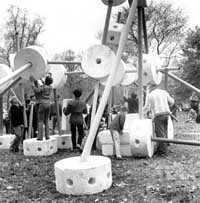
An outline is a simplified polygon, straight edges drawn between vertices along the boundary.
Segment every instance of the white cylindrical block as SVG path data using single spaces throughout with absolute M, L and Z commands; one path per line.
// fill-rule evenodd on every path
M 80 157 L 78 156 L 76 157 L 71 157 L 57 162 L 56 161 L 55 166 L 56 188 L 58 192 L 65 194 L 72 195 L 82 195 L 93 194 L 101 192 L 111 187 L 112 183 L 112 179 L 111 162 L 109 158 L 101 156 L 89 156 L 87 161 L 85 162 L 80 162 Z
M 23 151 L 25 156 L 48 156 L 53 154 L 57 152 L 57 139 L 53 138 L 51 138 L 47 140 L 38 140 L 35 138 L 30 138 L 32 139 L 27 139 L 23 141 Z
M 125 64 L 121 59 L 121 61 L 118 67 L 113 81 L 112 86 L 115 86 L 121 83 L 122 80 L 125 73 Z M 107 82 L 108 77 L 102 79 L 101 78 L 100 83 L 105 86 Z
M 137 68 L 133 66 L 133 65 L 129 63 L 130 64 L 125 64 L 125 73 L 122 80 L 121 85 L 124 86 L 128 86 L 137 81 L 138 77 Z M 132 73 L 131 72 L 127 72 L 126 74 L 126 71 L 136 71 Z
M 110 72 L 110 70 L 113 66 L 114 65 L 115 57 L 116 57 L 114 51 L 108 47 L 104 45 L 94 45 L 90 47 L 89 47 L 83 55 L 81 65 L 82 63 L 82 68 L 85 73 L 86 74 L 90 77 L 97 79 L 100 79 L 108 76 Z
M 13 134 L 5 134 L 2 136 L 0 136 L 0 149 L 9 149 L 15 137 L 15 135 Z
M 143 64 L 144 62 L 143 69 L 143 83 L 145 86 L 151 84 L 155 84 L 159 85 L 161 83 L 162 79 L 162 74 L 159 70 L 161 67 L 159 56 L 152 54 L 144 54 Z
M 35 77 L 36 79 L 40 79 L 43 76 L 49 71 L 49 67 L 47 64 L 47 58 L 48 60 L 47 54 L 43 48 L 38 46 L 34 46 L 36 45 L 28 47 L 27 47 L 19 51 L 16 55 L 14 59 L 14 62 L 15 70 L 23 66 L 28 63 L 31 63 L 32 66 L 28 69 L 21 75 L 23 78 L 28 80 L 31 75 Z
M 112 6 L 117 6 L 122 4 L 127 0 L 113 0 L 112 2 Z M 109 5 L 111 1 L 109 0 L 102 0 L 102 1 L 105 5 Z
M 65 65 L 59 64 L 52 64 L 54 65 L 49 65 L 50 69 L 49 71 L 52 75 L 53 81 L 52 87 L 57 89 L 63 87 L 65 85 L 67 78 L 66 72 L 67 72 L 65 67 L 63 66 Z
M 57 140 L 57 148 L 60 149 L 70 149 L 72 148 L 71 135 L 72 134 L 64 134 L 62 135 L 51 135 L 51 138 L 56 138 Z
M 151 140 L 151 137 L 153 137 L 153 129 L 152 120 L 150 119 L 145 119 L 139 120 L 141 119 L 136 119 L 135 118 L 134 123 L 131 128 L 131 133 L 130 140 L 132 155 L 136 157 L 152 157 L 154 153 L 154 144 Z
M 62 116 L 61 129 L 63 130 L 67 130 L 65 131 L 69 130 L 69 116 L 65 116 L 64 112 L 63 114 L 63 109 L 67 107 L 68 102 L 72 100 L 70 99 L 63 99 L 62 112 Z
M 173 123 L 171 118 L 169 115 L 168 120 L 168 127 L 167 138 L 170 139 L 174 139 L 174 132 Z

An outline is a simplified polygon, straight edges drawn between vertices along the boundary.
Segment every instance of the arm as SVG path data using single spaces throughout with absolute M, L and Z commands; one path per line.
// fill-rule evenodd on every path
M 143 109 L 144 114 L 146 115 L 148 111 L 149 112 L 151 109 L 151 107 L 150 96 L 151 95 L 147 94 L 144 108 Z
M 167 98 L 169 106 L 171 106 L 175 103 L 174 99 L 170 96 L 168 92 L 167 93 Z
M 63 114 L 64 112 L 65 116 L 68 116 L 70 113 L 71 115 L 72 107 L 69 103 L 66 108 L 63 109 Z
M 122 132 L 122 131 L 124 127 L 125 119 L 125 115 L 121 114 L 120 113 L 119 120 L 119 128 L 121 132 Z

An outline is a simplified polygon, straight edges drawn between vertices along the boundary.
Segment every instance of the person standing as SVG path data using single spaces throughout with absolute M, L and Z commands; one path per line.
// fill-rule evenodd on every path
M 166 138 L 167 138 L 168 120 L 169 115 L 170 117 L 170 105 L 171 107 L 174 103 L 174 100 L 169 94 L 166 90 L 159 89 L 156 84 L 151 84 L 149 87 L 149 92 L 147 95 L 144 108 L 144 114 L 146 114 L 149 112 L 151 112 L 155 127 L 155 133 L 157 137 Z M 159 155 L 166 154 L 167 152 L 167 143 L 160 143 L 162 142 L 158 143 L 157 154 Z
M 77 89 L 76 88 L 73 92 L 74 96 L 74 99 L 68 103 L 67 107 L 63 109 L 63 113 L 67 116 L 70 115 L 69 123 L 70 123 L 71 132 L 71 136 L 73 148 L 74 150 L 78 149 L 81 153 L 82 152 L 81 143 L 82 145 L 82 140 L 84 136 L 83 123 L 83 114 L 87 114 L 87 107 L 85 102 L 79 100 L 82 94 L 81 90 Z M 78 140 L 76 144 L 76 141 L 76 128 L 78 131 Z
M 16 97 L 12 97 L 10 100 L 11 105 L 10 108 L 10 117 L 13 129 L 15 136 L 15 137 L 10 147 L 10 151 L 13 152 L 18 152 L 19 150 L 19 146 L 21 141 L 22 133 L 22 127 L 24 122 L 23 117 L 23 106 L 20 105 Z
M 44 81 L 44 85 L 43 83 L 40 87 L 37 83 L 34 78 L 30 78 L 33 84 L 32 85 L 37 101 L 36 100 L 38 107 L 37 106 L 38 120 L 38 129 L 37 140 L 43 140 L 43 123 L 45 126 L 45 138 L 48 139 L 49 139 L 49 126 L 48 121 L 50 113 L 51 99 L 50 101 L 52 90 L 51 84 L 53 83 L 53 80 L 51 76 L 50 75 L 46 75 Z
M 131 93 L 131 97 L 128 98 L 124 97 L 123 96 L 124 101 L 128 103 L 128 113 L 138 113 L 138 99 L 136 94 L 135 93 Z
M 119 112 L 111 122 L 109 127 L 110 129 L 111 134 L 114 144 L 115 154 L 117 159 L 121 159 L 122 158 L 120 150 L 120 135 L 122 135 L 122 133 L 124 126 L 125 120 L 125 116 L 128 111 L 128 109 L 127 108 L 123 106 Z

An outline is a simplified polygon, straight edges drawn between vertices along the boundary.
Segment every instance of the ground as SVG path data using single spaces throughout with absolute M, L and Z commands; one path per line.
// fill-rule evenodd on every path
M 116 160 L 111 157 L 112 165 L 112 169 L 113 183 L 111 188 L 95 195 L 75 196 L 70 196 L 58 193 L 55 187 L 54 164 L 57 161 L 70 156 L 78 156 L 78 153 L 72 153 L 68 150 L 61 150 L 57 153 L 48 157 L 25 157 L 22 152 L 14 154 L 6 150 L 1 150 L 0 155 L 0 203 L 76 203 L 99 203 L 103 202 L 112 203 L 141 203 L 145 202 L 150 203 L 171 203 L 200 202 L 200 162 L 199 158 L 200 152 L 200 147 L 195 146 L 175 145 L 169 145 L 169 155 L 162 157 L 155 156 L 151 159 L 127 158 L 124 160 Z M 179 122 L 174 122 L 176 138 L 185 139 L 200 140 L 199 135 L 183 135 L 183 133 L 189 132 L 200 133 L 200 124 L 192 123 L 185 124 L 186 117 L 185 113 L 181 112 L 178 115 Z

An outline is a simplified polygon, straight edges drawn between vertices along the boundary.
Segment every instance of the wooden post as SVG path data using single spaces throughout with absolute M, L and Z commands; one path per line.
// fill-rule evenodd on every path
M 99 88 L 99 82 L 97 82 L 95 86 L 93 97 L 92 111 L 91 115 L 90 126 L 92 125 L 96 112 L 97 107 L 97 103 Z
M 90 131 L 87 139 L 85 145 L 84 149 L 80 158 L 81 163 L 82 162 L 86 162 L 90 153 L 99 124 L 105 107 L 111 90 L 114 78 L 117 68 L 119 65 L 121 58 L 126 42 L 128 35 L 132 22 L 133 16 L 134 16 L 137 4 L 138 1 L 136 0 L 132 3 L 125 27 L 121 35 L 118 49 L 115 62 L 113 66 L 112 68 L 111 66 L 111 71 L 106 84 L 105 87 L 97 112 L 94 119 L 93 124 L 90 129 Z
M 165 72 L 164 77 L 165 75 L 164 86 L 165 90 L 167 91 L 168 87 L 168 69 L 167 68 L 163 71 Z
M 143 60 L 142 47 L 143 49 L 142 42 L 142 7 L 138 7 L 138 55 L 139 53 L 138 60 L 138 76 L 139 92 L 138 96 L 139 98 L 139 118 L 142 119 L 143 119 Z
M 29 105 L 31 105 L 30 109 L 29 120 L 28 135 L 28 138 L 32 138 L 33 136 L 32 135 L 33 129 L 32 129 L 33 115 L 34 104 L 32 101 L 31 104 Z
M 28 128 L 27 121 L 26 108 L 24 94 L 24 90 L 23 83 L 19 83 L 19 87 L 20 87 L 22 102 L 21 100 L 23 108 L 23 112 L 24 126 L 25 139 L 29 138 L 28 137 L 27 128 Z
M 0 136 L 4 135 L 3 134 L 3 95 L 0 95 Z
M 57 98 L 57 93 L 55 87 L 53 90 L 54 98 L 54 102 L 56 113 L 57 120 L 58 134 L 61 135 L 61 129 L 60 118 L 58 105 Z

